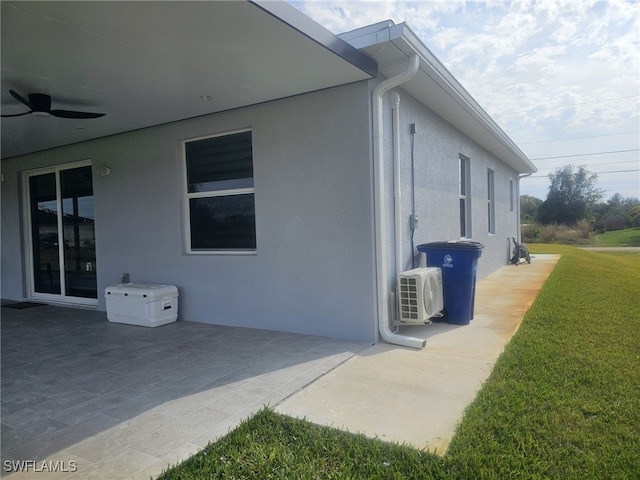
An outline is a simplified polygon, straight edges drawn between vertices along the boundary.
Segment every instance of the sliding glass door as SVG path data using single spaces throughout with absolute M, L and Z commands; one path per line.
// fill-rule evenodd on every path
M 94 202 L 92 180 L 92 169 L 90 164 L 83 164 L 39 171 L 27 174 L 28 198 L 30 217 L 29 234 L 31 241 L 30 263 L 31 267 L 31 297 L 49 299 L 77 303 L 94 304 L 97 298 Z

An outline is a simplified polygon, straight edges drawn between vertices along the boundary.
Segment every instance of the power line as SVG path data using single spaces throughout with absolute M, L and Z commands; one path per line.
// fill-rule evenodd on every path
M 607 171 L 603 172 L 590 172 L 592 173 L 596 173 L 597 175 L 606 174 L 621 173 L 636 172 L 640 172 L 640 169 L 632 169 L 628 170 Z M 528 178 L 548 178 L 548 175 L 532 175 L 534 176 L 525 177 Z M 578 173 L 572 173 L 572 175 L 578 175 Z
M 639 97 L 640 95 L 632 95 L 630 96 L 609 98 L 609 99 L 596 100 L 584 102 L 579 102 L 570 104 L 542 107 L 537 107 L 532 109 L 519 111 L 509 111 L 509 110 L 497 113 L 501 115 L 506 114 L 513 114 L 526 113 L 541 110 L 559 109 L 564 108 L 569 108 L 574 106 L 590 104 L 597 103 L 602 103 L 610 101 L 627 99 Z
M 578 154 L 560 156 L 542 157 L 530 159 L 531 161 L 540 160 L 576 157 L 588 156 L 599 155 L 619 153 L 638 152 L 640 149 L 632 149 L 628 150 L 623 150 L 603 152 L 598 152 Z
M 588 166 L 592 167 L 608 165 L 619 164 L 631 163 L 638 164 L 640 160 L 632 160 L 628 161 L 615 161 L 611 162 L 593 163 L 589 163 Z
M 606 134 L 577 137 L 572 137 L 564 139 L 549 140 L 545 140 L 529 142 L 517 142 L 521 145 L 525 145 L 545 143 L 561 142 L 582 139 L 600 138 L 601 137 L 614 136 L 631 134 L 640 132 L 640 130 L 636 130 L 634 131 Z

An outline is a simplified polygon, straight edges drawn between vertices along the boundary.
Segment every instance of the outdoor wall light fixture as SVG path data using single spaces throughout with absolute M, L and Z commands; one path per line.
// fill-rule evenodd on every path
M 101 166 L 96 169 L 96 171 L 97 175 L 102 177 L 110 175 L 111 171 L 109 167 L 105 166 Z

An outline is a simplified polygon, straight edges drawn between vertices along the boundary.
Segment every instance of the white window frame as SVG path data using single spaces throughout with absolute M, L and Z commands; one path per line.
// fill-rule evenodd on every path
M 513 212 L 515 208 L 515 188 L 514 181 L 513 179 L 509 179 L 510 199 L 510 211 Z
M 494 235 L 496 232 L 496 222 L 495 215 L 496 217 L 495 200 L 495 171 L 488 167 L 487 172 L 487 209 L 488 231 L 489 235 Z
M 460 228 L 460 237 L 464 239 L 468 239 L 472 237 L 471 195 L 470 164 L 470 158 L 459 153 L 458 167 L 459 185 L 459 206 Z
M 253 249 L 192 249 L 190 205 L 190 200 L 196 198 L 208 198 L 247 194 L 253 194 L 255 203 L 255 185 L 251 187 L 231 189 L 216 190 L 200 192 L 189 192 L 188 182 L 187 159 L 187 144 L 196 141 L 228 136 L 241 133 L 252 132 L 252 128 L 244 128 L 208 135 L 186 139 L 181 142 L 182 146 L 182 188 L 184 192 L 183 211 L 184 250 L 187 254 L 194 255 L 256 255 L 257 251 L 257 247 Z M 256 227 L 256 237 L 257 235 L 257 225 Z

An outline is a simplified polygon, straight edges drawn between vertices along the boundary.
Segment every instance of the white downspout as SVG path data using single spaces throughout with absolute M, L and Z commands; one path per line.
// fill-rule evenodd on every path
M 420 349 L 425 347 L 426 339 L 399 335 L 391 331 L 389 325 L 389 293 L 387 289 L 387 244 L 385 240 L 386 226 L 386 217 L 384 204 L 385 196 L 383 141 L 383 105 L 382 98 L 387 91 L 410 80 L 417 73 L 419 66 L 419 59 L 417 55 L 413 55 L 410 60 L 408 68 L 403 72 L 380 83 L 375 89 L 372 96 L 373 110 L 373 127 L 374 195 L 375 233 L 378 326 L 382 339 L 390 343 Z

